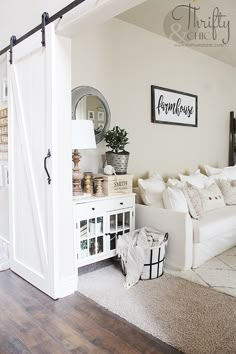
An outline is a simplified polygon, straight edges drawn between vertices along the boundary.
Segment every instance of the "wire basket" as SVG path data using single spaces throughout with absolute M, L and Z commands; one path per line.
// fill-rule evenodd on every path
M 165 253 L 165 249 L 168 242 L 168 233 L 165 233 L 164 240 L 161 244 L 160 246 L 152 247 L 146 252 L 146 256 L 144 265 L 143 270 L 140 277 L 141 280 L 147 280 L 161 277 L 163 275 L 164 271 Z

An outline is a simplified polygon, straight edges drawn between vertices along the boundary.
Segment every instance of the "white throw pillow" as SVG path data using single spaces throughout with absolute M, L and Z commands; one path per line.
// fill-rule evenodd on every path
M 169 178 L 166 184 L 168 188 L 169 187 L 173 187 L 182 189 L 184 185 L 183 182 L 182 182 L 179 180 L 175 178 Z
M 138 179 L 138 185 L 140 189 L 140 194 L 143 201 L 145 205 L 151 205 L 162 208 L 164 207 L 162 197 L 163 192 L 166 188 L 165 182 L 159 174 L 155 174 L 155 177 L 147 179 Z
M 222 174 L 223 178 L 226 179 L 226 178 L 232 180 L 236 179 L 236 165 L 222 168 L 217 168 L 211 167 L 207 165 L 204 166 L 207 175 L 209 176 L 213 176 Z
M 193 174 L 189 175 L 185 175 L 179 174 L 179 177 L 182 182 L 185 183 L 187 182 L 194 186 L 198 188 L 204 188 L 208 178 L 204 175 L 200 173 L 200 170 L 198 170 Z
M 150 172 L 149 170 L 148 175 L 148 179 L 150 179 L 154 178 L 159 180 L 164 181 L 162 177 L 158 172 L 154 171 Z
M 217 184 L 213 182 L 211 185 L 206 188 L 197 188 L 187 182 L 184 188 L 184 192 L 188 203 L 190 213 L 193 218 L 198 219 L 206 212 L 226 206 L 225 205 L 224 198 Z
M 166 209 L 172 209 L 178 211 L 187 212 L 188 214 L 188 206 L 184 193 L 181 188 L 175 187 L 167 187 L 163 193 L 163 202 Z
M 205 183 L 205 187 L 209 186 L 211 183 L 216 182 L 217 182 L 218 179 L 221 179 L 228 180 L 228 179 L 227 175 L 223 172 L 222 173 L 213 175 L 207 177 L 207 182 Z
M 204 168 L 207 175 L 208 176 L 218 175 L 218 174 L 222 173 L 222 170 L 223 169 L 219 168 L 212 167 L 208 165 L 204 165 Z
M 223 173 L 231 180 L 235 180 L 236 178 L 236 165 L 232 166 L 223 168 Z
M 236 180 L 230 181 L 231 180 L 227 180 L 219 179 L 218 181 L 217 179 L 217 184 L 219 187 L 223 195 L 226 205 L 236 205 Z

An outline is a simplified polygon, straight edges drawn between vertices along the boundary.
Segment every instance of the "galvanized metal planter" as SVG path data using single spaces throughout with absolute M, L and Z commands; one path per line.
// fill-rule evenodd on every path
M 128 163 L 129 159 L 129 152 L 113 153 L 115 152 L 106 152 L 106 160 L 108 165 L 112 165 L 115 170 L 116 174 L 126 174 L 127 172 Z

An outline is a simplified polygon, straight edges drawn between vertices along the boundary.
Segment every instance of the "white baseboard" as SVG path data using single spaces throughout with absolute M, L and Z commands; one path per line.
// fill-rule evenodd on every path
M 181 264 L 181 266 L 175 263 L 170 262 L 166 260 L 165 264 L 166 268 L 167 268 L 171 270 L 183 271 L 186 270 L 191 269 L 191 267 L 183 266 Z

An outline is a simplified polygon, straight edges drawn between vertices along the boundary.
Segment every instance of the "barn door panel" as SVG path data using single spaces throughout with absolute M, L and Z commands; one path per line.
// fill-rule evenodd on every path
M 52 117 L 51 106 L 52 97 L 51 86 L 52 75 L 47 75 L 52 64 L 51 59 L 52 43 L 49 38 L 52 31 L 49 27 L 47 35 L 48 39 L 47 47 L 42 47 L 40 33 L 35 34 L 13 48 L 13 64 L 8 67 L 9 79 L 9 92 L 10 98 L 9 113 L 10 119 L 9 130 L 9 151 L 10 189 L 10 218 L 11 250 L 10 255 L 11 269 L 49 295 L 53 296 L 54 292 L 53 243 L 53 222 L 51 213 L 52 205 L 52 187 L 48 182 L 44 167 L 44 159 L 52 145 L 51 122 Z M 48 161 L 48 169 L 50 173 L 51 161 Z

